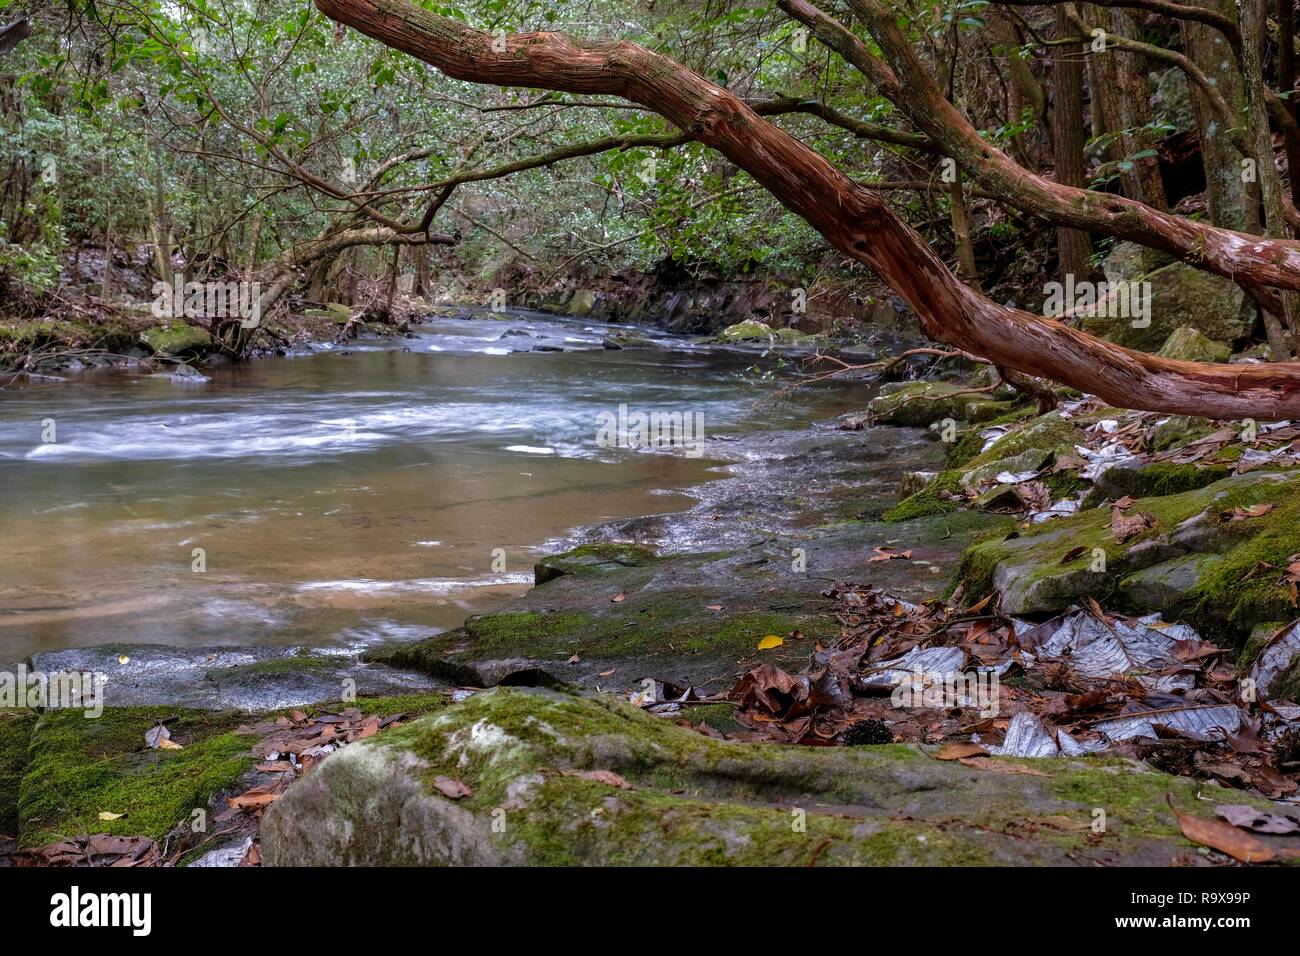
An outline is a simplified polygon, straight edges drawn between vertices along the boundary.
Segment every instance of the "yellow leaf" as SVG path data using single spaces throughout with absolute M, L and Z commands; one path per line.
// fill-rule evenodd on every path
M 768 635 L 761 638 L 756 648 L 761 651 L 775 648 L 783 645 L 784 639 L 775 635 Z
M 127 814 L 121 813 L 115 813 L 103 811 L 98 814 L 98 819 L 102 821 L 113 821 L 123 818 Z
M 158 745 L 159 749 L 176 750 L 183 749 L 183 746 L 169 739 L 161 739 Z

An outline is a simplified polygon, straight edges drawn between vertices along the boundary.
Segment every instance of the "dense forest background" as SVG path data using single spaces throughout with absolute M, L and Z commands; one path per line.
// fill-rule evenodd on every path
M 865 317 L 886 291 L 741 170 L 645 108 L 614 98 L 463 83 L 329 19 L 308 3 L 190 0 L 0 2 L 6 24 L 0 99 L 0 260 L 5 318 L 100 318 L 121 303 L 147 301 L 154 280 L 257 279 L 266 309 L 410 296 L 484 302 L 499 288 L 514 302 L 540 290 L 609 287 L 653 275 L 665 287 L 707 279 L 773 281 L 811 290 L 817 325 Z M 1145 0 L 1046 5 L 951 1 L 891 4 L 897 25 L 933 83 L 987 141 L 1028 172 L 1245 233 L 1289 238 L 1297 217 L 1285 170 L 1300 144 L 1294 118 L 1294 24 L 1290 3 L 1192 4 Z M 670 57 L 743 99 L 860 182 L 881 191 L 966 282 L 998 301 L 1037 312 L 1051 279 L 1136 275 L 1170 259 L 1120 242 L 1124 229 L 1064 229 L 1035 194 L 972 183 L 897 94 L 886 95 L 800 21 L 797 2 L 486 2 L 421 5 L 502 38 L 525 29 L 563 30 L 579 38 L 629 39 Z M 1287 297 L 1242 283 L 1252 295 L 1212 299 L 1236 312 L 1230 345 L 1267 340 L 1271 359 L 1291 355 Z M 1204 277 L 1166 275 L 1166 296 L 1194 307 L 1205 295 Z M 865 34 L 853 5 L 823 4 L 843 23 Z M 800 320 L 781 300 L 764 308 L 783 324 Z

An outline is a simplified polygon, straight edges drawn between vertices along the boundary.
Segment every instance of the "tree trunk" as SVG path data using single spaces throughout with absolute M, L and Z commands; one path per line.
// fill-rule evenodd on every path
M 1127 153 L 1131 158 L 1148 151 L 1154 154 L 1134 159 L 1136 177 L 1133 198 L 1155 209 L 1163 211 L 1167 208 L 1167 199 L 1156 150 L 1158 145 L 1148 125 L 1153 121 L 1150 103 L 1151 92 L 1144 59 L 1140 54 L 1125 50 L 1115 50 L 1119 87 L 1120 123 L 1127 132 L 1125 139 Z M 1131 39 L 1139 39 L 1142 19 L 1132 10 L 1110 9 L 1111 29 L 1120 36 Z
M 1056 182 L 1066 186 L 1081 187 L 1084 182 L 1084 134 L 1082 104 L 1083 88 L 1083 47 L 1071 44 L 1053 47 L 1053 148 Z M 1087 233 L 1071 228 L 1057 228 L 1058 270 L 1061 277 L 1071 274 L 1082 281 L 1090 272 L 1088 257 L 1091 251 L 1091 243 Z M 1057 38 L 1073 36 L 1077 31 L 1068 19 L 1063 4 L 1056 9 Z
M 473 82 L 622 97 L 656 111 L 745 170 L 789 210 L 805 219 L 837 248 L 872 269 L 916 311 L 926 334 L 1010 369 L 1044 377 L 1084 390 L 1118 406 L 1226 418 L 1274 419 L 1300 417 L 1300 364 L 1214 365 L 1173 360 L 1120 347 L 1047 318 L 997 304 L 959 282 L 917 232 L 900 220 L 882 197 L 850 180 L 822 155 L 759 116 L 739 98 L 671 60 L 629 41 L 585 43 L 562 34 L 538 33 L 495 37 L 401 0 L 315 0 L 325 15 L 435 66 L 453 78 Z
M 1264 234 L 1271 238 L 1285 238 L 1287 230 L 1281 181 L 1277 171 L 1266 105 L 1264 101 L 1264 81 L 1261 55 L 1262 31 L 1257 15 L 1256 0 L 1237 0 L 1238 19 L 1242 40 L 1242 65 L 1245 84 L 1249 132 L 1254 146 L 1264 224 Z M 1285 334 L 1279 337 L 1276 329 L 1270 329 L 1270 356 L 1275 362 L 1291 357 L 1300 306 L 1296 293 L 1286 292 L 1281 295 L 1282 305 L 1279 318 Z

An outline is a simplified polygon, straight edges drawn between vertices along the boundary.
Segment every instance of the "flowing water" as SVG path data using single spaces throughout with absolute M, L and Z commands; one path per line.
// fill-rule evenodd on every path
M 600 338 L 610 330 L 526 312 L 506 318 L 434 319 L 405 341 L 314 348 L 304 354 L 214 368 L 205 384 L 181 384 L 162 374 L 100 374 L 73 385 L 38 385 L 0 392 L 0 659 L 17 659 L 36 651 L 114 642 L 358 645 L 390 639 L 417 639 L 459 624 L 467 614 L 493 609 L 532 584 L 532 562 L 578 526 L 689 507 L 688 488 L 717 476 L 717 461 L 684 453 L 603 447 L 596 441 L 601 414 L 629 410 L 701 412 L 710 439 L 749 428 L 799 424 L 848 407 L 845 389 L 823 389 L 793 402 L 754 404 L 774 388 L 744 373 L 758 353 L 709 348 L 663 337 L 658 349 L 605 350 Z

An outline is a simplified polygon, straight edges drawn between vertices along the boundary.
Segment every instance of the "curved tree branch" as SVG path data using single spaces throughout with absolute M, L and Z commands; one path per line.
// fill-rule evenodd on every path
M 326 15 L 437 67 L 454 78 L 481 83 L 621 96 L 649 107 L 747 171 L 786 207 L 807 221 L 839 249 L 871 268 L 915 309 L 928 336 L 986 357 L 999 366 L 1060 381 L 1122 406 L 1220 417 L 1300 418 L 1300 363 L 1247 366 L 1213 365 L 1171 360 L 1119 347 L 1050 319 L 997 304 L 960 283 L 918 233 L 897 218 L 883 197 L 856 185 L 820 154 L 762 118 L 737 97 L 677 63 L 631 42 L 581 42 L 560 33 L 530 33 L 500 39 L 400 0 L 314 0 Z

